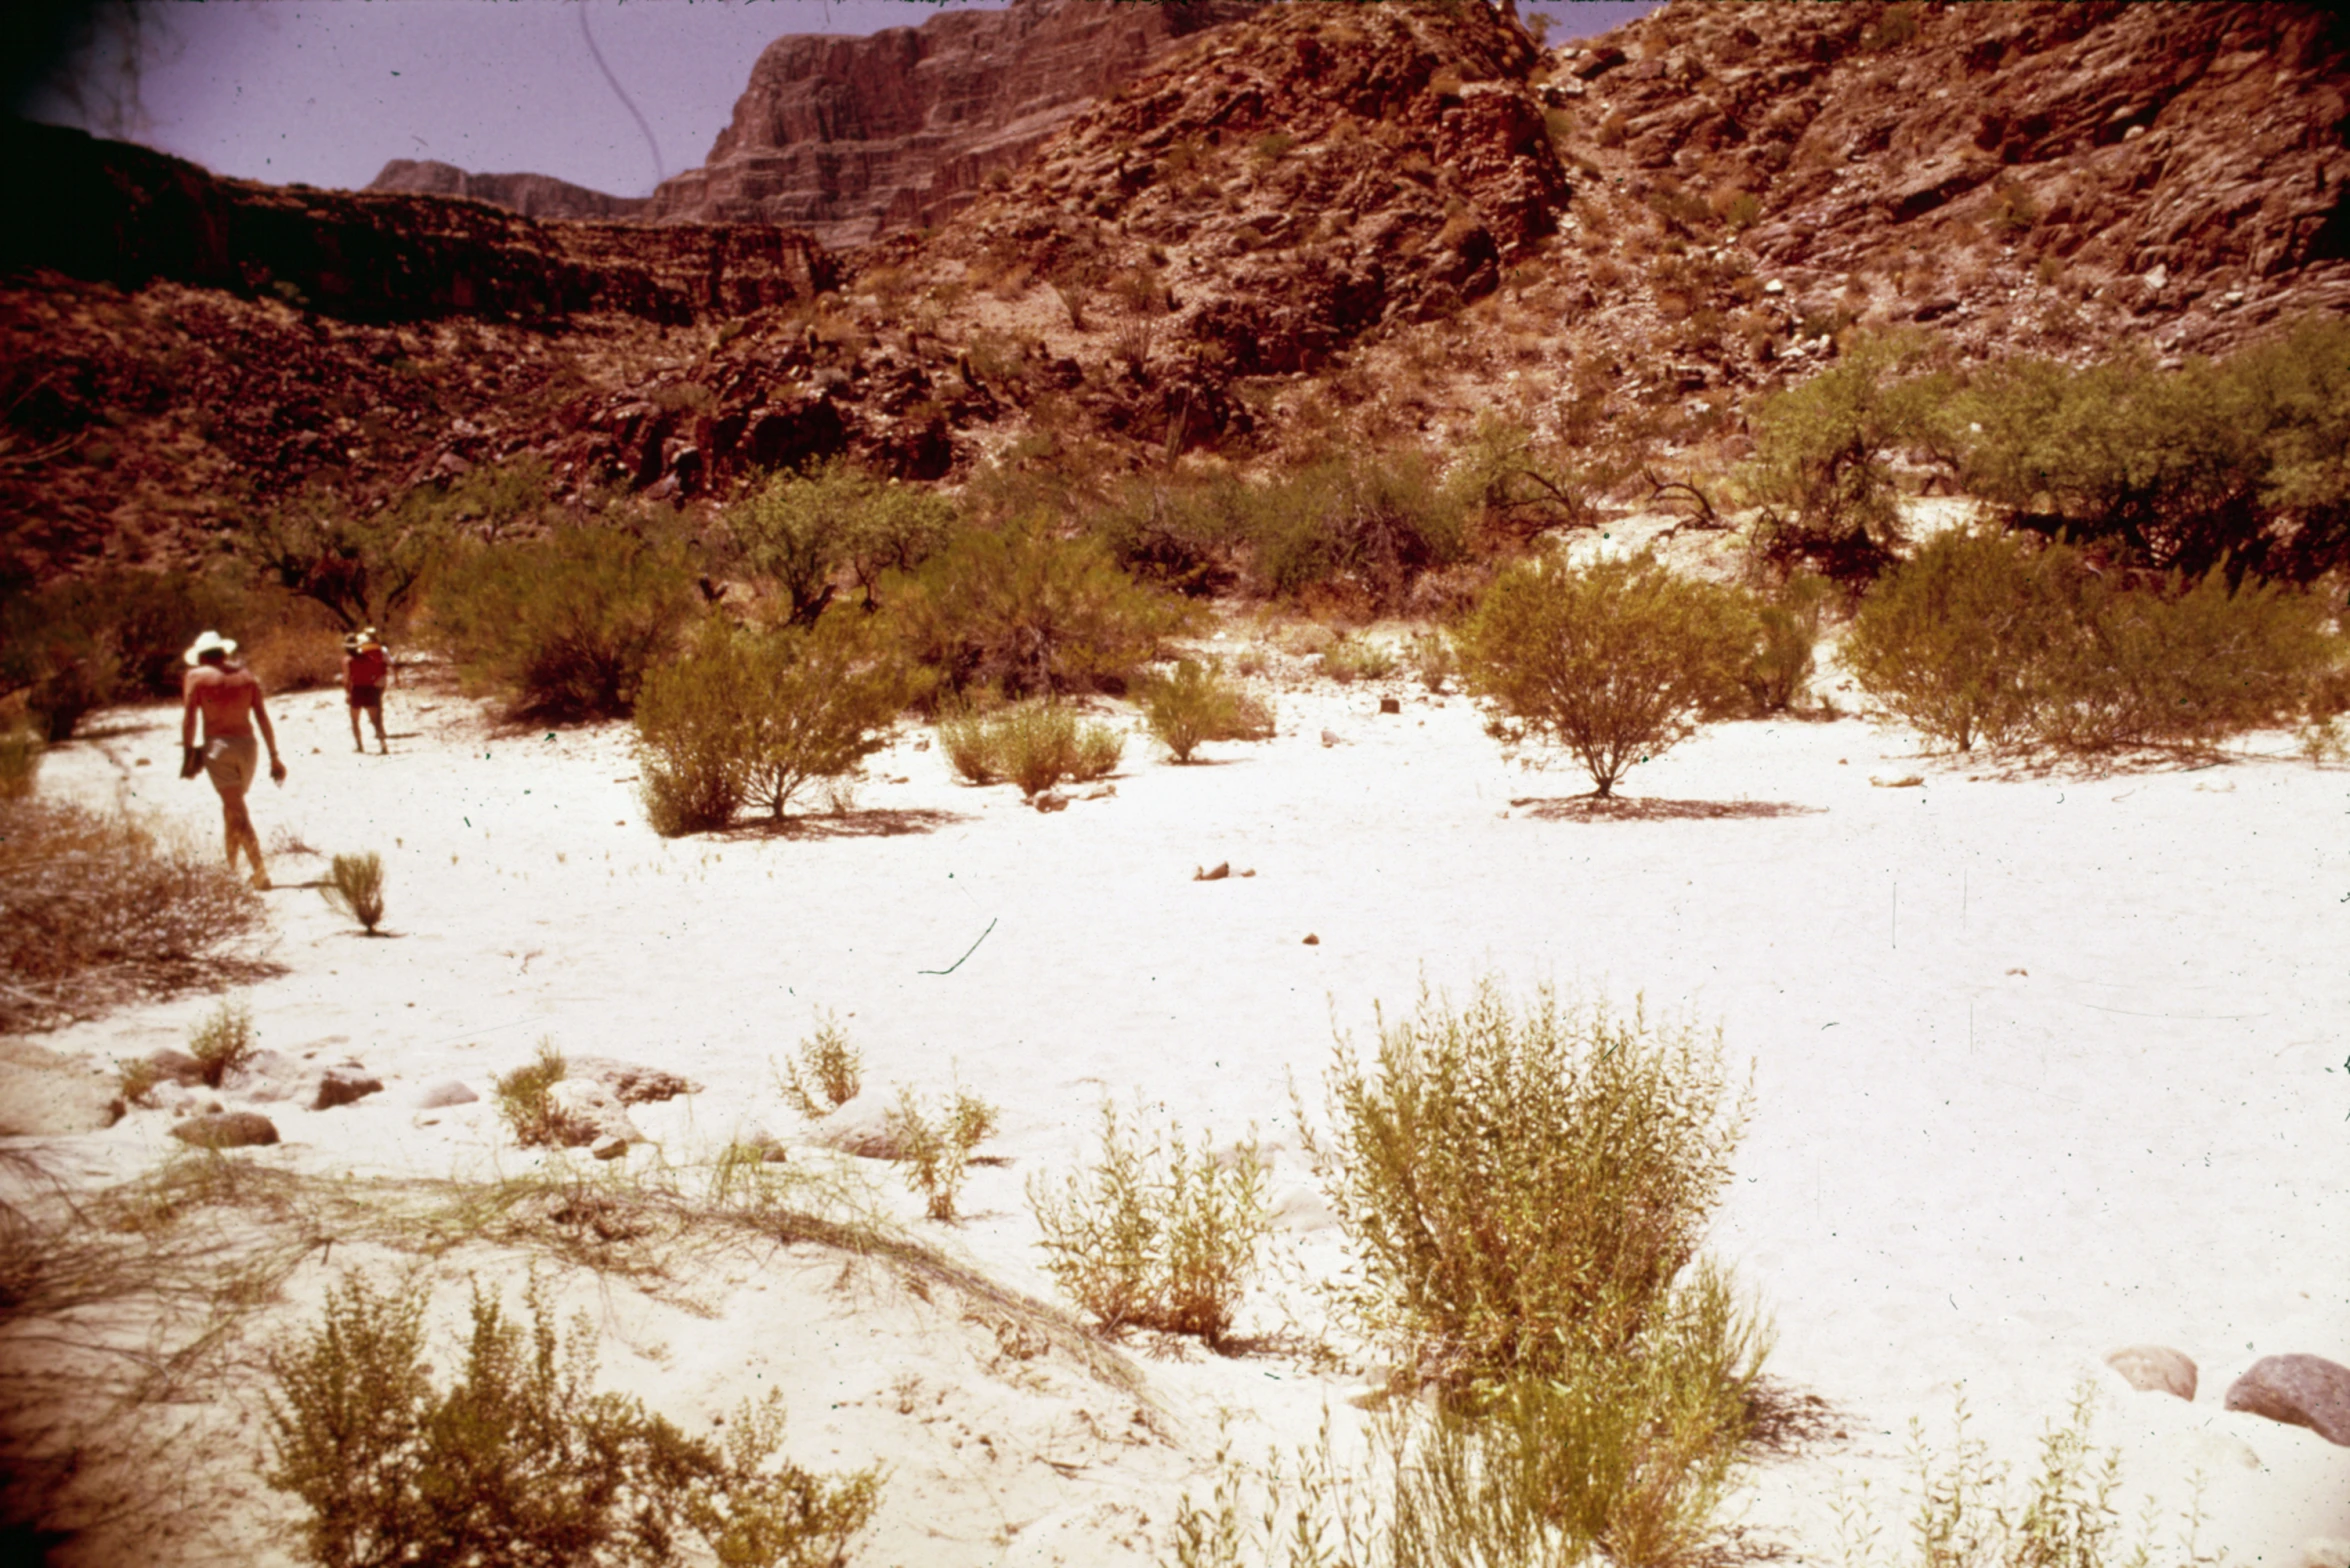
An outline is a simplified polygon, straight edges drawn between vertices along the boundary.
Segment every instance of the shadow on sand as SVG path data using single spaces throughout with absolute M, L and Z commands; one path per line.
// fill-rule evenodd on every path
M 790 816 L 779 820 L 759 819 L 733 827 L 721 836 L 733 838 L 774 838 L 815 839 L 900 836 L 929 833 L 953 823 L 968 820 L 967 814 L 933 809 L 882 809 L 876 808 L 836 814 Z
M 1718 801 L 1631 797 L 1601 798 L 1593 794 L 1561 798 L 1530 797 L 1511 800 L 1510 807 L 1544 821 L 1617 821 L 1708 820 L 1734 818 L 1774 818 L 1821 814 L 1826 808 L 1779 802 L 1744 800 Z

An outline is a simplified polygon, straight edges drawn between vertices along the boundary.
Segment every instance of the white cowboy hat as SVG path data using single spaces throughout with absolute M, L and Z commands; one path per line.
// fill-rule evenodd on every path
M 184 662 L 190 666 L 196 665 L 206 654 L 217 651 L 225 658 L 233 654 L 237 646 L 235 641 L 221 637 L 215 630 L 205 630 L 183 654 Z

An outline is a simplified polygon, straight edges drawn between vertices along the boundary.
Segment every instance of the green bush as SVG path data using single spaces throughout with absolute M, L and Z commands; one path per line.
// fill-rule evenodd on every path
M 1224 682 L 1220 662 L 1181 659 L 1170 673 L 1146 675 L 1137 684 L 1137 694 L 1151 731 L 1177 763 L 1188 763 L 1199 744 L 1212 741 L 1266 739 L 1272 734 L 1272 716 L 1267 703 Z
M 818 1120 L 854 1099 L 862 1088 L 862 1056 L 835 1019 L 827 1013 L 814 1036 L 801 1042 L 794 1059 L 786 1064 L 779 1075 L 779 1086 L 787 1101 L 808 1121 Z
M 861 623 L 827 622 L 812 632 L 793 625 L 771 631 L 741 630 L 713 623 L 684 656 L 648 673 L 635 713 L 644 798 L 655 830 L 671 835 L 723 826 L 741 804 L 759 805 L 780 821 L 794 797 L 814 781 L 845 777 L 887 742 L 887 729 L 912 695 L 912 686 L 896 659 L 880 650 Z
M 1373 1063 L 1343 1044 L 1327 1082 L 1329 1129 L 1308 1134 L 1318 1173 L 1360 1264 L 1360 1282 L 1346 1296 L 1352 1314 L 1373 1337 L 1393 1344 L 1413 1373 L 1458 1387 L 1521 1374 L 1549 1376 L 1587 1356 L 1621 1354 L 1673 1310 L 1674 1291 L 1722 1194 L 1748 1106 L 1728 1077 L 1718 1036 L 1594 1005 L 1568 1009 L 1546 991 L 1521 1013 L 1489 982 L 1465 1011 L 1425 996 L 1412 1019 L 1382 1028 Z
M 496 1077 L 494 1087 L 499 1112 L 523 1146 L 544 1146 L 559 1143 L 549 1091 L 567 1076 L 568 1063 L 549 1037 L 539 1040 L 532 1062 Z
M 479 546 L 445 577 L 432 601 L 434 626 L 469 681 L 503 689 L 521 715 L 557 721 L 627 716 L 648 670 L 669 656 L 694 610 L 693 576 L 682 544 L 618 526 L 563 525 L 544 539 Z
M 1498 578 L 1454 637 L 1469 689 L 1495 706 L 1491 732 L 1513 745 L 1538 734 L 1565 746 L 1585 766 L 1603 800 L 1628 768 L 1665 750 L 1694 731 L 1696 720 L 1723 712 L 1741 696 L 1740 676 L 1754 641 L 1751 614 L 1729 590 L 1679 577 L 1648 556 L 1571 568 L 1555 562 L 1521 564 Z
M 1758 712 L 1766 714 L 1785 711 L 1799 701 L 1815 669 L 1815 652 L 1831 584 L 1824 578 L 1811 574 L 1800 574 L 1790 579 L 1770 600 L 1757 607 L 1756 643 L 1749 655 L 1741 680 Z
M 2214 567 L 2303 582 L 2350 565 L 2350 468 L 2341 455 L 2350 443 L 2350 325 L 2326 317 L 2217 362 L 2198 360 L 2165 372 L 2140 354 L 2079 368 L 2031 358 L 1998 362 L 1979 372 L 1954 409 L 1963 485 L 2042 531 L 2119 544 L 2131 562 L 2202 575 Z
M 1450 639 L 1440 630 L 1413 635 L 1407 642 L 1405 656 L 1415 675 L 1430 694 L 1442 694 L 1447 682 L 1459 672 L 1459 660 Z
M 1058 539 L 1034 529 L 1018 528 L 1001 532 L 972 530 L 960 536 L 910 576 L 895 578 L 887 618 L 909 658 L 938 672 L 949 689 L 993 688 L 1014 697 L 1098 690 L 1117 691 L 1154 656 L 1161 638 L 1180 630 L 1188 619 L 1181 602 L 1136 583 L 1114 564 L 1097 541 Z
M 2235 732 L 2299 717 L 2317 680 L 2341 659 L 2341 642 L 2325 629 L 2323 608 L 2309 595 L 2277 585 L 2230 586 L 2217 570 L 2192 583 L 2178 576 L 2137 583 L 2062 543 L 2036 547 L 2028 538 L 1952 530 L 1929 542 L 1863 600 L 1842 654 L 1859 684 L 1895 715 L 1930 738 L 1963 752 L 1976 746 L 2092 752 L 2139 746 L 2208 746 Z
M 373 851 L 362 854 L 338 854 L 332 858 L 328 879 L 321 891 L 327 902 L 352 918 L 370 935 L 375 934 L 385 912 L 383 867 L 380 855 Z
M 750 572 L 778 589 L 787 604 L 790 624 L 812 627 L 835 594 L 837 579 L 845 570 L 864 591 L 867 608 L 874 607 L 877 586 L 884 572 L 911 570 L 938 549 L 953 532 L 953 505 L 933 493 L 892 479 L 881 479 L 840 460 L 806 473 L 779 473 L 726 510 L 722 523 Z
M 832 1479 L 772 1460 L 782 1441 L 780 1396 L 739 1407 L 723 1444 L 690 1436 L 634 1399 L 593 1391 L 596 1357 L 584 1318 L 564 1345 L 539 1282 L 529 1287 L 527 1326 L 475 1286 L 471 1326 L 456 1379 L 437 1391 L 425 1358 L 424 1299 L 417 1289 L 381 1296 L 353 1277 L 331 1293 L 321 1323 L 269 1357 L 268 1425 L 275 1459 L 265 1479 L 308 1506 L 300 1554 L 325 1568 L 387 1568 L 391 1565 L 668 1565 L 685 1561 L 681 1546 L 690 1534 L 725 1564 L 834 1568 L 877 1504 L 879 1477 L 872 1469 Z
M 1947 377 L 1921 371 L 1926 341 L 1915 334 L 1855 338 L 1833 367 L 1792 388 L 1758 398 L 1747 412 L 1755 453 L 1740 477 L 1743 491 L 1767 509 L 1756 541 L 1768 558 L 1783 564 L 1809 562 L 1837 577 L 1871 577 L 1888 563 L 1901 540 L 1893 459 L 1913 449 L 1943 450 L 1948 442 L 1946 410 L 1956 389 Z
M 976 1147 L 996 1130 L 998 1109 L 960 1090 L 938 1109 L 927 1108 L 909 1085 L 885 1117 L 885 1125 L 907 1168 L 908 1186 L 925 1198 L 928 1217 L 948 1222 L 956 1217 L 956 1203 Z
M 250 1008 L 241 1002 L 225 1002 L 204 1018 L 189 1034 L 189 1052 L 198 1065 L 204 1084 L 215 1089 L 221 1086 L 228 1075 L 245 1067 L 255 1052 L 255 1035 Z
M 1047 1267 L 1063 1290 L 1106 1330 L 1132 1326 L 1195 1336 L 1216 1347 L 1228 1333 L 1240 1298 L 1259 1267 L 1261 1246 L 1271 1227 L 1262 1160 L 1254 1137 L 1219 1156 L 1207 1136 L 1195 1150 L 1186 1145 L 1179 1127 L 1142 1136 L 1122 1128 L 1113 1105 L 1104 1103 L 1101 1153 L 1091 1169 L 1069 1178 L 1060 1194 L 1033 1180 L 1027 1192 L 1049 1257 Z
M 1049 790 L 1064 780 L 1088 781 L 1110 774 L 1122 759 L 1123 739 L 1106 725 L 1081 721 L 1068 706 L 1039 698 L 987 713 L 969 713 L 943 718 L 936 727 L 942 749 L 957 773 L 973 784 L 1014 783 L 1030 798 Z

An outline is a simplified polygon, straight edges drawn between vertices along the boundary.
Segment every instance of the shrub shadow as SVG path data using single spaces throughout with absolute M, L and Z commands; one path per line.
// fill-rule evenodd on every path
M 1785 802 L 1745 800 L 1718 801 L 1583 795 L 1561 798 L 1528 797 L 1510 800 L 1511 808 L 1545 821 L 1613 821 L 1705 820 L 1731 818 L 1774 818 L 1823 814 L 1826 808 Z
M 765 819 L 739 824 L 715 836 L 731 838 L 798 838 L 815 839 L 901 836 L 934 832 L 950 824 L 970 820 L 969 814 L 942 810 L 873 808 L 838 814 L 787 817 L 781 820 Z

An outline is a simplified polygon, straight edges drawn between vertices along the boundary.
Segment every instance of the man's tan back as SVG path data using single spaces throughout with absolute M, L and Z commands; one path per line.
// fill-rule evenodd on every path
M 186 676 L 186 701 L 202 714 L 205 739 L 252 736 L 252 713 L 262 690 L 256 677 L 247 669 L 200 664 Z

